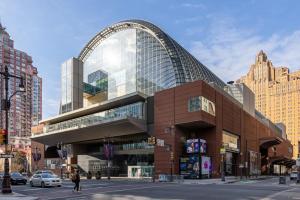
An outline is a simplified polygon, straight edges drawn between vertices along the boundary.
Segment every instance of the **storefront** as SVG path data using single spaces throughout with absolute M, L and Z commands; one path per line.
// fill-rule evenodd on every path
M 225 156 L 225 166 L 224 171 L 225 169 L 225 175 L 230 175 L 228 176 L 237 175 L 238 165 L 238 158 L 240 150 L 239 147 L 239 136 L 233 134 L 228 132 L 228 131 L 223 130 L 222 139 L 223 137 L 223 146 L 224 146 L 226 151 Z

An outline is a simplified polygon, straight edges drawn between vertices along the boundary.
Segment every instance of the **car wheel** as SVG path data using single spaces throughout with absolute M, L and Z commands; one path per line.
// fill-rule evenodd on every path
M 41 182 L 41 187 L 44 188 L 45 186 L 44 182 Z
M 56 186 L 59 187 L 61 187 L 61 185 Z
M 30 181 L 30 186 L 33 187 L 34 186 L 32 181 Z

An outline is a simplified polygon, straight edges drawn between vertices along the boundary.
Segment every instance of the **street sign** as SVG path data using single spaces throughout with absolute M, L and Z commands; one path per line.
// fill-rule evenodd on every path
M 300 167 L 300 158 L 296 159 L 296 166 L 299 167 Z
M 164 146 L 164 140 L 162 139 L 157 139 L 157 146 L 165 147 Z
M 0 154 L 0 158 L 14 158 L 14 154 Z
M 220 150 L 220 154 L 225 154 L 226 153 L 226 149 L 223 147 L 221 147 Z

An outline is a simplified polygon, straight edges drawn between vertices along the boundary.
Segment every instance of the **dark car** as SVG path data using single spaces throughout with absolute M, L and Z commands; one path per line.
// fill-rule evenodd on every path
M 27 179 L 21 174 L 18 172 L 12 172 L 11 175 L 11 184 L 24 184 L 24 186 L 27 182 Z

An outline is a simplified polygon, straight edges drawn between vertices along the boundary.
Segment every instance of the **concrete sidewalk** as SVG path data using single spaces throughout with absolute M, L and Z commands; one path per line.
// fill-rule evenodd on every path
M 225 181 L 222 181 L 221 178 L 209 179 L 183 179 L 185 180 L 181 183 L 184 184 L 198 184 L 202 185 L 201 184 L 205 185 L 210 184 L 226 184 L 233 183 L 239 181 L 239 178 L 235 177 L 225 177 Z
M 8 194 L 4 194 L 0 193 L 0 200 L 18 200 L 22 199 L 23 200 L 37 200 L 40 198 L 36 197 L 28 196 L 13 192 L 14 193 Z
M 274 176 L 266 176 L 248 177 L 247 180 L 244 176 L 242 179 L 240 177 L 230 176 L 229 177 L 225 177 L 225 181 L 222 181 L 221 178 L 213 179 L 183 179 L 185 180 L 181 183 L 184 184 L 205 184 L 203 185 L 210 184 L 227 184 L 245 181 L 254 180 L 263 180 L 271 178 L 274 178 Z

